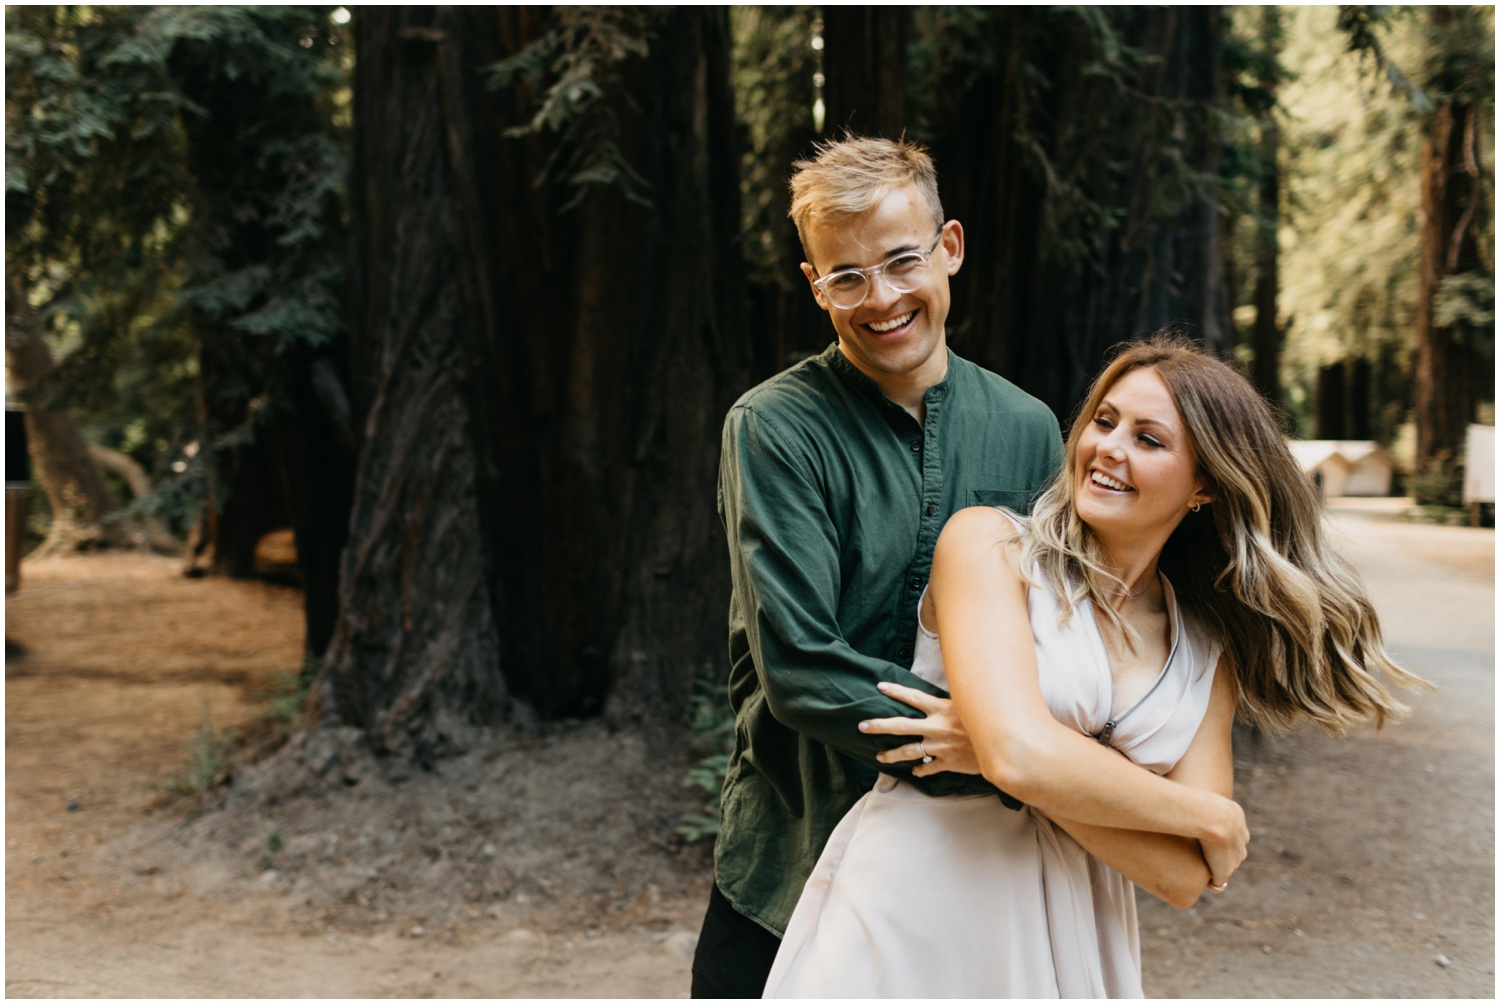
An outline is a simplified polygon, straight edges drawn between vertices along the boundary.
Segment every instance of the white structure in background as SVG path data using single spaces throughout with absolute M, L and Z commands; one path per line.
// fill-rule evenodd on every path
M 1472 425 L 1467 426 L 1465 449 L 1465 471 L 1462 501 L 1466 505 L 1476 508 L 1480 503 L 1495 503 L 1495 477 L 1496 463 L 1494 426 Z M 1474 521 L 1477 526 L 1477 507 Z
M 1389 495 L 1395 463 L 1389 453 L 1374 441 L 1333 440 L 1291 440 L 1288 445 L 1305 472 L 1318 483 L 1324 496 L 1370 496 L 1381 497 Z

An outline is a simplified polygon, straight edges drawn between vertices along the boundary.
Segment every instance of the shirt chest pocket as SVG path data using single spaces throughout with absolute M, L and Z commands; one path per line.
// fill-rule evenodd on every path
M 987 488 L 988 489 L 972 488 L 968 490 L 967 505 L 988 507 L 1003 506 L 1023 515 L 1030 510 L 1031 494 L 1025 490 L 1019 489 Z

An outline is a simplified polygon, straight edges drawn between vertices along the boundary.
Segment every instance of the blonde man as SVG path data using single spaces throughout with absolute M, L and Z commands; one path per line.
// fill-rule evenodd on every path
M 876 756 L 907 738 L 862 733 L 860 721 L 912 714 L 911 708 L 880 693 L 882 681 L 925 692 L 923 750 L 944 772 L 914 781 L 930 794 L 996 792 L 979 777 L 974 754 L 948 700 L 910 672 L 917 611 L 939 532 L 952 512 L 971 505 L 1005 505 L 1023 512 L 1050 479 L 1062 456 L 1058 422 L 1046 407 L 1008 382 L 952 354 L 946 340 L 950 280 L 964 262 L 964 234 L 958 220 L 944 220 L 933 162 L 921 148 L 904 141 L 852 137 L 820 146 L 814 158 L 794 164 L 791 210 L 807 259 L 802 266 L 817 305 L 830 315 L 836 343 L 743 395 L 725 420 L 718 503 L 729 543 L 732 578 L 729 696 L 737 717 L 737 741 L 725 779 L 713 891 L 693 967 L 693 997 L 758 997 L 803 884 L 836 823 L 884 769 L 910 778 L 910 764 L 882 764 Z

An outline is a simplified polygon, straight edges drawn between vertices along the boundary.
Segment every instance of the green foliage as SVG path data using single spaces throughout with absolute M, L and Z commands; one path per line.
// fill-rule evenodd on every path
M 300 672 L 280 672 L 271 690 L 259 696 L 263 706 L 258 717 L 261 722 L 270 728 L 276 738 L 283 738 L 291 733 L 302 719 L 312 682 L 316 677 L 320 661 L 317 656 L 308 655 Z
M 1388 5 L 1341 5 L 1338 9 L 1336 27 L 1347 37 L 1347 51 L 1357 54 L 1374 68 L 1389 84 L 1391 91 L 1405 94 L 1420 113 L 1429 114 L 1435 109 L 1428 95 L 1405 75 L 1396 62 L 1388 58 L 1382 39 L 1385 33 L 1395 26 L 1398 20 L 1411 12 Z
M 1420 304 L 1421 151 L 1424 128 L 1433 105 L 1457 94 L 1476 96 L 1493 108 L 1493 9 L 1342 7 L 1337 14 L 1325 8 L 1288 8 L 1285 60 L 1295 75 L 1282 94 L 1287 113 L 1282 164 L 1288 192 L 1282 242 L 1281 312 L 1286 331 L 1284 369 L 1293 408 L 1306 423 L 1318 368 L 1348 359 L 1370 359 L 1376 376 L 1372 397 L 1383 404 L 1375 416 L 1375 437 L 1391 443 L 1410 408 Z M 1475 234 L 1486 268 L 1443 279 L 1433 303 L 1436 322 L 1449 324 L 1487 359 L 1493 358 L 1493 133 L 1485 129 L 1480 138 L 1481 205 L 1475 217 Z
M 1285 336 L 1282 372 L 1288 384 L 1288 400 L 1304 428 L 1311 422 L 1312 392 L 1320 367 L 1364 357 L 1376 364 L 1377 400 L 1410 403 L 1409 374 L 1416 331 L 1419 294 L 1420 117 L 1407 98 L 1387 92 L 1369 94 L 1364 84 L 1367 69 L 1345 53 L 1336 14 L 1326 8 L 1289 8 L 1284 59 L 1295 72 L 1282 93 L 1287 115 L 1282 151 L 1286 195 L 1281 264 L 1281 313 Z M 1392 31 L 1382 29 L 1382 58 L 1411 62 L 1417 40 L 1404 20 Z M 1376 437 L 1390 443 L 1407 408 L 1404 404 L 1378 417 Z
M 275 867 L 277 856 L 285 847 L 285 839 L 282 831 L 278 824 L 272 822 L 267 825 L 262 844 L 259 861 L 262 871 L 269 871 Z
M 795 231 L 787 218 L 787 179 L 792 158 L 808 154 L 809 141 L 816 135 L 813 116 L 818 56 L 811 43 L 818 29 L 818 8 L 797 6 L 736 6 L 731 8 L 732 61 L 737 119 L 744 135 L 740 177 L 743 246 L 747 275 L 751 283 L 793 289 L 802 280 L 782 266 L 788 260 L 797 261 Z
M 1434 323 L 1440 328 L 1455 328 L 1468 332 L 1492 331 L 1495 322 L 1494 299 L 1494 280 L 1492 275 L 1477 270 L 1446 275 L 1438 284 L 1434 299 Z
M 205 720 L 188 746 L 188 764 L 184 770 L 165 779 L 161 785 L 162 792 L 175 801 L 184 804 L 191 815 L 201 814 L 207 807 L 209 798 L 228 778 L 231 757 L 240 740 L 239 735 L 232 731 L 218 732 L 205 714 Z
M 1177 225 L 1179 215 L 1217 188 L 1218 178 L 1193 166 L 1204 160 L 1189 147 L 1211 133 L 1213 110 L 1203 101 L 1148 93 L 1143 79 L 1159 62 L 1136 37 L 1141 15 L 1137 9 L 1083 5 L 1035 8 L 933 6 L 913 9 L 909 103 L 915 136 L 930 142 L 971 125 L 961 120 L 962 100 L 982 81 L 1003 80 L 1001 99 L 1012 108 L 1013 140 L 1031 173 L 1044 184 L 1038 255 L 1068 270 L 1105 275 L 1113 248 L 1138 246 L 1153 229 Z
M 552 181 L 577 190 L 563 210 L 577 206 L 592 185 L 615 187 L 628 199 L 646 207 L 652 204 L 647 196 L 648 182 L 627 163 L 619 144 L 621 124 L 605 95 L 619 86 L 619 69 L 626 60 L 650 56 L 649 39 L 666 8 L 580 5 L 550 8 L 552 23 L 542 35 L 514 55 L 488 68 L 488 85 L 495 90 L 518 88 L 527 93 L 541 93 L 530 121 L 507 130 L 514 137 L 551 133 L 559 140 L 536 182 L 537 187 Z
M 14 7 L 6 11 L 7 123 L 6 202 L 8 322 L 46 332 L 59 364 L 52 380 L 60 405 L 87 414 L 86 435 L 131 454 L 160 479 L 173 480 L 185 447 L 207 445 L 196 464 L 213 464 L 216 440 L 234 429 L 198 429 L 201 348 L 232 334 L 256 340 L 249 354 L 267 357 L 327 341 L 342 332 L 344 138 L 335 124 L 348 67 L 340 59 L 348 44 L 320 7 Z M 267 391 L 257 366 L 235 368 L 228 387 L 216 374 L 205 391 L 245 404 Z M 245 247 L 246 222 L 263 227 L 267 247 Z M 188 476 L 176 480 L 178 496 L 208 483 Z
M 1464 464 L 1444 451 L 1421 470 L 1411 475 L 1407 480 L 1408 489 L 1413 499 L 1418 505 L 1451 508 L 1463 505 L 1462 494 L 1464 475 Z
M 706 836 L 718 836 L 720 825 L 720 797 L 735 738 L 735 716 L 726 698 L 723 686 L 710 678 L 700 678 L 692 702 L 692 729 L 696 745 L 707 752 L 685 775 L 683 785 L 700 788 L 707 795 L 700 812 L 683 814 L 676 831 L 689 842 L 695 842 Z

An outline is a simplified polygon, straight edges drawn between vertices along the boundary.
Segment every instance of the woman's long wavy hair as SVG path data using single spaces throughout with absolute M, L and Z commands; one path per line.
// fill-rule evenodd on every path
M 1176 404 L 1199 463 L 1198 474 L 1213 500 L 1198 512 L 1189 512 L 1163 547 L 1158 566 L 1173 583 L 1180 605 L 1216 633 L 1235 672 L 1241 716 L 1273 731 L 1310 718 L 1335 736 L 1370 718 L 1378 725 L 1407 713 L 1386 688 L 1381 676 L 1407 687 L 1431 687 L 1395 664 L 1384 647 L 1376 614 L 1356 574 L 1327 544 L 1319 495 L 1289 451 L 1278 416 L 1242 375 L 1180 335 L 1161 331 L 1149 340 L 1128 344 L 1096 378 L 1071 428 L 1059 477 L 1036 503 L 1022 536 L 1021 568 L 1029 575 L 1035 567 L 1061 599 L 1065 619 L 1079 603 L 1093 600 L 1099 612 L 1132 636 L 1107 599 L 1124 584 L 1106 569 L 1098 542 L 1076 513 L 1074 493 L 1078 443 L 1107 392 L 1128 372 L 1149 367 L 1162 379 Z

